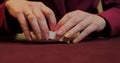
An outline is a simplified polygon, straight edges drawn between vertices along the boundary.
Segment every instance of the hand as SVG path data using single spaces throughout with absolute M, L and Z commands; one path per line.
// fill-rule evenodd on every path
M 72 12 L 71 12 L 67 14 L 58 22 L 57 26 L 58 30 L 56 31 L 58 35 L 63 36 L 63 35 L 67 38 L 71 38 L 73 36 L 77 33 L 81 32 L 76 38 L 75 36 L 75 40 L 74 38 L 73 43 L 76 43 L 82 40 L 86 37 L 93 32 L 98 32 L 102 31 L 105 27 L 106 23 L 104 19 L 101 17 L 97 15 L 88 13 L 83 11 L 77 10 Z
M 29 27 L 28 28 L 28 23 L 30 23 L 30 25 L 34 33 L 37 38 L 37 39 L 41 39 L 41 35 L 42 33 L 42 38 L 48 40 L 49 34 L 49 30 L 46 19 L 46 17 L 50 26 L 51 31 L 52 30 L 56 29 L 54 28 L 56 25 L 56 19 L 53 11 L 42 3 L 43 2 L 35 2 L 22 0 L 18 1 L 20 0 L 10 0 L 6 2 L 6 5 L 5 5 L 10 14 L 17 19 L 18 19 L 18 20 L 23 31 L 25 36 L 27 39 L 27 40 L 31 40 L 32 39 Z

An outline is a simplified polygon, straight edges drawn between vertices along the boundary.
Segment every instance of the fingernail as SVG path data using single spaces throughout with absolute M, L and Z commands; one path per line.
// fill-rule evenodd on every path
M 31 36 L 28 36 L 27 39 L 29 41 L 33 40 L 32 39 Z
M 64 36 L 64 37 L 69 38 L 71 37 L 70 33 L 66 33 Z
M 40 40 L 42 39 L 41 33 L 39 33 L 37 34 L 38 40 Z
M 56 25 L 51 25 L 50 28 L 53 32 L 54 31 L 56 30 Z
M 77 43 L 78 41 L 79 40 L 75 39 L 74 38 L 73 43 Z

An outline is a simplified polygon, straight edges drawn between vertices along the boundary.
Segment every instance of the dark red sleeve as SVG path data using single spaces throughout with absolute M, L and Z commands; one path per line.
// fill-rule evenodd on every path
M 120 0 L 103 0 L 103 6 L 104 12 L 100 13 L 101 17 L 102 16 L 107 20 L 111 27 L 111 34 L 112 36 L 117 35 L 119 35 L 120 33 Z
M 5 4 L 6 0 L 1 0 L 0 3 L 0 33 L 7 32 L 8 32 L 7 23 L 6 24 L 5 11 Z

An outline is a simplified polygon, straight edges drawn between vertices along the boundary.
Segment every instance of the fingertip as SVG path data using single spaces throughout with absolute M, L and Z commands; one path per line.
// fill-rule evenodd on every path
M 78 41 L 79 40 L 75 39 L 73 41 L 74 45 L 76 43 L 78 43 Z
M 49 34 L 44 38 L 47 40 L 49 40 Z
M 38 33 L 37 36 L 38 40 L 41 40 L 42 38 L 41 33 Z
M 45 40 L 49 40 L 49 32 L 47 33 L 42 34 L 42 39 Z
M 50 27 L 51 31 L 55 31 L 56 29 L 56 25 L 50 25 Z
M 32 39 L 31 35 L 30 37 L 29 35 L 27 38 L 28 41 L 31 41 Z
M 69 38 L 71 37 L 71 34 L 70 33 L 66 33 L 64 36 L 64 37 Z

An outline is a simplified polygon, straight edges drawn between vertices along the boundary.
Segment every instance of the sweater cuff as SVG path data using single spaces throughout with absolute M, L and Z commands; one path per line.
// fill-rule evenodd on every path
M 100 32 L 100 36 L 105 37 L 107 38 L 111 36 L 111 27 L 107 20 L 104 18 L 106 23 L 106 25 L 104 29 Z
M 89 35 L 90 38 L 94 39 L 100 37 L 109 38 L 111 35 L 111 27 L 109 23 L 105 18 L 101 16 L 104 20 L 105 20 L 106 24 L 105 28 L 100 32 L 94 32 Z M 99 14 L 99 16 L 100 16 L 100 15 Z

